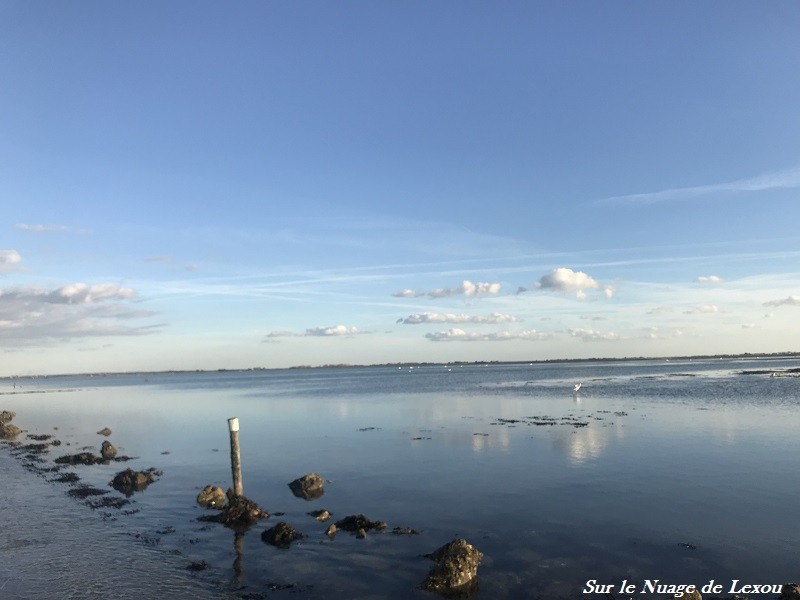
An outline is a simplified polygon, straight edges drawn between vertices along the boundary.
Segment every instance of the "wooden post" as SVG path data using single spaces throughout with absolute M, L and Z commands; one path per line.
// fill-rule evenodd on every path
M 241 467 L 241 461 L 239 441 L 239 422 L 237 417 L 228 419 L 229 430 L 230 434 L 231 465 L 233 481 L 233 494 L 238 497 L 243 497 L 243 489 Z

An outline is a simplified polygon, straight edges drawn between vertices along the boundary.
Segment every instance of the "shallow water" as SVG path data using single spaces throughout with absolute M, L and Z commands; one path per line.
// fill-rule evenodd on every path
M 738 374 L 742 370 L 799 367 L 798 360 L 601 362 L 536 365 L 457 365 L 413 368 L 365 368 L 48 378 L 1 381 L 0 409 L 16 410 L 15 424 L 34 433 L 52 433 L 65 444 L 48 452 L 48 459 L 90 447 L 96 452 L 103 439 L 94 432 L 107 425 L 120 452 L 138 458 L 127 464 L 70 467 L 87 483 L 105 489 L 114 473 L 126 467 L 163 469 L 164 475 L 125 507 L 139 512 L 91 509 L 65 495 L 68 484 L 52 483 L 23 470 L 7 449 L 0 449 L 4 483 L 10 476 L 12 513 L 24 514 L 33 496 L 41 518 L 0 531 L 0 594 L 1 598 L 94 597 L 79 592 L 84 581 L 102 598 L 112 581 L 122 591 L 113 597 L 133 597 L 141 579 L 130 575 L 147 571 L 147 584 L 171 586 L 167 598 L 300 594 L 309 598 L 431 598 L 418 587 L 431 565 L 422 556 L 456 537 L 464 537 L 484 553 L 478 598 L 577 597 L 588 579 L 604 582 L 651 579 L 681 583 L 740 580 L 758 583 L 783 583 L 797 579 L 798 470 L 800 410 L 800 378 Z M 230 486 L 227 417 L 240 418 L 245 494 L 271 512 L 285 512 L 254 527 L 240 539 L 220 525 L 197 522 L 196 492 L 207 483 Z M 342 532 L 329 541 L 322 525 L 305 513 L 325 507 L 338 519 L 353 513 L 422 531 L 415 537 L 371 532 L 364 541 Z M 329 479 L 324 497 L 310 502 L 293 497 L 286 483 L 312 470 Z M 307 535 L 287 551 L 265 545 L 259 533 L 282 519 Z M 110 560 L 51 561 L 43 574 L 38 545 L 45 539 L 53 556 L 83 547 Z M 184 567 L 202 559 L 212 566 L 204 572 L 188 573 Z M 577 398 L 570 391 L 577 380 L 584 383 Z

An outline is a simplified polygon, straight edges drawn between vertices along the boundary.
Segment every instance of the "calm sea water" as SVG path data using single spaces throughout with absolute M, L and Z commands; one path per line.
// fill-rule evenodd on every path
M 0 530 L 0 598 L 235 598 L 297 594 L 309 598 L 431 598 L 418 587 L 432 564 L 421 556 L 457 537 L 464 537 L 484 553 L 478 598 L 579 597 L 588 579 L 617 584 L 621 579 L 703 584 L 711 579 L 722 582 L 783 583 L 798 580 L 800 457 L 800 378 L 740 374 L 740 370 L 797 368 L 799 360 L 712 360 L 574 363 L 545 365 L 455 365 L 412 368 L 363 368 L 46 378 L 0 381 L 0 408 L 17 411 L 16 424 L 31 433 L 52 433 L 63 442 L 46 459 L 101 446 L 96 431 L 107 425 L 120 452 L 138 458 L 127 464 L 70 467 L 88 484 L 106 489 L 114 473 L 126 467 L 163 469 L 163 476 L 121 511 L 91 508 L 65 495 L 70 486 L 27 471 L 6 447 L 0 447 L 4 525 Z M 196 492 L 208 483 L 230 486 L 227 417 L 239 416 L 245 494 L 274 514 L 239 538 L 221 525 L 197 522 Z M 342 531 L 332 541 L 307 511 L 326 508 L 338 519 L 355 513 L 422 532 L 414 537 L 372 532 L 362 541 Z M 283 519 L 307 536 L 285 551 L 262 543 L 259 533 Z M 324 496 L 309 502 L 293 496 L 286 483 L 312 470 L 328 479 Z M 189 563 L 204 560 L 211 566 L 198 574 L 185 570 Z M 571 391 L 577 381 L 583 384 L 577 397 Z

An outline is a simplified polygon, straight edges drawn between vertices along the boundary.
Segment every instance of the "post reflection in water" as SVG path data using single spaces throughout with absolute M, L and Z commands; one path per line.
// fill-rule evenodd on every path
M 234 578 L 231 584 L 235 587 L 239 587 L 244 574 L 243 562 L 244 532 L 240 531 L 236 531 L 234 534 L 234 544 L 235 558 L 233 564 Z

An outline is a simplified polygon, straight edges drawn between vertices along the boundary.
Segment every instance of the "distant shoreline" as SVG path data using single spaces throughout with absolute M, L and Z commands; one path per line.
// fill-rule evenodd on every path
M 525 365 L 588 363 L 608 363 L 642 361 L 654 362 L 692 360 L 759 359 L 793 359 L 800 358 L 800 352 L 793 351 L 789 352 L 728 354 L 644 357 L 618 357 L 559 359 L 502 361 L 488 360 L 432 362 L 409 362 L 362 364 L 343 364 L 299 365 L 288 367 L 265 367 L 202 369 L 170 369 L 159 371 L 78 372 L 74 373 L 15 375 L 0 376 L 0 380 L 20 380 L 56 377 L 100 377 L 126 375 L 152 375 L 206 373 L 235 373 L 273 371 L 331 369 L 406 367 L 433 367 L 449 365 Z

